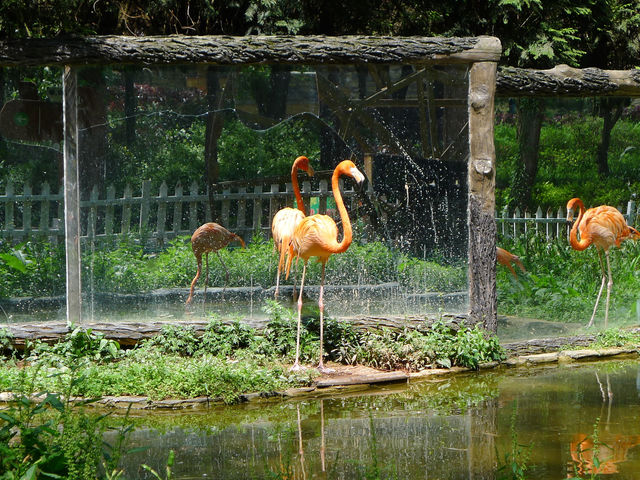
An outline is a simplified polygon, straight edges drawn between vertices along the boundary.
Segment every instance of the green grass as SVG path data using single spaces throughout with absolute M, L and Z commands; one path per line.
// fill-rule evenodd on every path
M 497 271 L 498 309 L 500 314 L 537 318 L 561 322 L 587 323 L 592 313 L 601 280 L 601 276 L 597 253 L 594 247 L 581 251 L 573 250 L 565 239 L 558 239 L 548 242 L 543 236 L 531 236 L 526 239 L 499 238 L 497 243 L 520 257 L 528 272 L 515 282 L 507 270 L 499 266 Z M 620 249 L 614 247 L 610 250 L 613 285 L 611 294 L 610 319 L 613 325 L 626 325 L 635 323 L 638 315 L 637 302 L 640 289 L 640 273 L 638 269 L 640 256 L 640 245 L 636 242 L 628 241 L 623 243 Z M 601 299 L 596 316 L 596 322 L 604 316 L 606 290 Z
M 85 285 L 92 284 L 95 291 L 117 293 L 139 293 L 161 288 L 188 288 L 196 271 L 196 263 L 188 237 L 180 237 L 158 252 L 147 252 L 140 245 L 139 238 L 132 236 L 123 239 L 116 247 L 101 247 L 92 255 L 87 251 L 83 252 L 83 281 Z M 464 290 L 466 286 L 466 266 L 463 261 L 445 266 L 435 261 L 413 258 L 380 242 L 361 244 L 356 242 L 343 254 L 333 256 L 327 264 L 326 284 L 375 284 L 398 281 L 403 287 L 415 292 L 446 292 Z M 11 259 L 11 263 L 0 262 L 0 271 L 3 281 L 0 285 L 0 297 L 59 295 L 64 294 L 64 278 L 65 258 L 63 248 L 42 242 L 28 242 L 12 249 L 0 244 L 0 253 Z M 277 259 L 272 242 L 257 235 L 248 244 L 246 250 L 233 245 L 218 251 L 229 271 L 228 287 L 269 286 L 274 285 L 277 268 Z M 209 255 L 209 285 L 224 286 L 226 282 L 224 269 L 215 255 Z M 312 260 L 308 265 L 306 284 L 320 284 L 320 265 Z M 287 282 L 282 278 L 282 283 L 292 283 L 292 277 Z
M 208 396 L 229 403 L 235 402 L 244 393 L 281 391 L 289 387 L 309 385 L 318 373 L 315 369 L 303 370 L 301 374 L 289 371 L 295 352 L 296 325 L 293 312 L 271 301 L 268 310 L 272 319 L 261 332 L 240 323 L 225 324 L 213 318 L 201 336 L 188 326 L 166 326 L 161 334 L 130 350 L 122 350 L 98 333 L 76 327 L 61 341 L 53 345 L 36 342 L 28 346 L 22 366 L 10 359 L 0 365 L 0 391 L 12 391 L 26 379 L 35 391 L 59 391 L 75 377 L 69 393 L 89 397 L 108 395 L 141 395 L 156 399 Z M 478 327 L 453 329 L 441 322 L 415 330 L 392 331 L 384 329 L 379 332 L 357 330 L 345 322 L 327 319 L 326 324 L 325 348 L 327 359 L 342 363 L 367 365 L 385 369 L 415 370 L 429 367 L 458 365 L 477 368 L 480 363 L 505 358 L 495 336 L 486 333 Z M 317 358 L 319 323 L 316 315 L 305 315 L 301 336 L 301 359 L 303 363 L 313 363 Z

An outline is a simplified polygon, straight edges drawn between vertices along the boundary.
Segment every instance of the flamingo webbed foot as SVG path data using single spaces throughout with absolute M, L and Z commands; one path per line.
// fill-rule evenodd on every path
M 301 371 L 306 369 L 307 368 L 301 365 L 296 361 L 294 364 L 289 370 L 294 372 Z

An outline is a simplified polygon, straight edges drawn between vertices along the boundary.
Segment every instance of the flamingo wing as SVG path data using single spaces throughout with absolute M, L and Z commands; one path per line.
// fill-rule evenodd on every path
M 330 217 L 326 215 L 313 215 L 304 219 L 296 228 L 292 241 L 293 250 L 302 258 L 306 260 L 312 257 L 317 257 L 320 259 L 327 259 L 333 252 L 337 244 L 338 230 L 335 221 Z
M 582 238 L 591 238 L 594 244 L 603 249 L 607 249 L 614 244 L 619 247 L 622 241 L 631 236 L 632 233 L 622 214 L 614 207 L 603 205 L 586 211 L 578 227 Z
M 195 231 L 191 238 L 192 249 L 196 255 L 219 250 L 227 245 L 234 240 L 238 241 L 245 247 L 244 241 L 238 236 L 217 223 L 211 222 L 202 225 Z
M 283 242 L 284 238 L 290 239 L 291 238 L 296 227 L 305 216 L 300 210 L 287 207 L 277 212 L 272 221 L 272 236 L 276 245 L 276 248 L 280 249 L 279 245 L 284 243 L 285 245 L 289 242 Z
M 272 223 L 272 236 L 275 247 L 279 253 L 279 271 L 283 267 L 285 259 L 285 254 L 289 252 L 289 247 L 291 239 L 297 226 L 305 217 L 304 213 L 297 209 L 287 207 L 278 211 L 274 217 Z

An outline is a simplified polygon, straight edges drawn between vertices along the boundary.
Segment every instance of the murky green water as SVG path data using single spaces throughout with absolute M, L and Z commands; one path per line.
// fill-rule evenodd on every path
M 512 459 L 523 460 L 527 467 L 526 478 L 545 479 L 571 478 L 576 472 L 587 478 L 594 472 L 601 478 L 631 479 L 640 477 L 640 362 L 630 360 L 533 369 L 514 369 L 462 375 L 434 381 L 419 381 L 346 394 L 340 397 L 221 407 L 198 413 L 155 413 L 137 418 L 138 428 L 131 436 L 133 446 L 149 446 L 149 450 L 128 456 L 126 469 L 130 478 L 149 478 L 139 467 L 145 463 L 160 471 L 171 448 L 177 453 L 173 472 L 178 478 L 255 479 L 270 478 L 329 479 L 380 478 L 423 479 L 502 478 L 499 467 L 511 464 Z M 593 440 L 600 448 L 594 455 Z

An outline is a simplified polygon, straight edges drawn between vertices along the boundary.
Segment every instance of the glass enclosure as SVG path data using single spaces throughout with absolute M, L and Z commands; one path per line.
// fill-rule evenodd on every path
M 640 151 L 636 146 L 640 140 L 640 102 L 636 99 L 619 97 L 547 98 L 499 99 L 496 103 L 495 135 L 497 172 L 496 191 L 497 244 L 520 257 L 526 274 L 513 263 L 514 273 L 498 264 L 497 273 L 499 328 L 503 340 L 561 335 L 584 331 L 593 313 L 603 276 L 595 245 L 580 252 L 571 248 L 569 240 L 571 225 L 567 225 L 567 202 L 574 197 L 582 198 L 585 208 L 607 205 L 617 208 L 630 226 L 638 228 L 638 194 L 640 190 Z M 640 317 L 637 276 L 634 265 L 640 253 L 637 242 L 629 239 L 609 249 L 612 280 L 608 327 L 620 327 L 638 324 Z M 518 132 L 524 122 L 530 127 L 539 120 L 539 142 L 535 156 L 523 157 L 520 149 L 522 144 Z M 522 190 L 518 177 L 526 174 L 527 157 L 535 174 L 535 181 L 531 184 L 528 204 L 524 208 L 518 203 Z M 594 319 L 595 328 L 604 328 L 607 288 L 605 283 Z M 602 261 L 606 272 L 606 259 L 602 254 Z M 579 213 L 576 209 L 573 219 L 577 220 Z
M 468 65 L 436 66 L 399 65 L 273 66 L 218 67 L 197 65 L 140 67 L 119 65 L 77 68 L 82 321 L 132 321 L 197 319 L 215 314 L 224 319 L 261 320 L 266 302 L 274 297 L 279 258 L 271 238 L 271 221 L 278 210 L 296 205 L 290 169 L 298 156 L 308 156 L 315 175 L 300 170 L 297 177 L 308 214 L 327 214 L 336 221 L 340 240 L 346 220 L 341 218 L 331 184 L 332 171 L 342 159 L 351 159 L 367 179 L 360 188 L 348 177 L 341 177 L 341 191 L 354 239 L 346 252 L 332 255 L 326 267 L 326 315 L 338 318 L 360 316 L 466 312 L 468 304 L 467 259 Z M 5 278 L 0 296 L 5 321 L 65 320 L 65 269 L 62 191 L 62 114 L 60 69 L 41 68 L 28 71 L 4 69 L 0 190 L 1 267 Z M 246 249 L 234 240 L 205 256 L 191 305 L 184 306 L 197 266 L 189 237 L 205 222 L 216 222 L 243 239 Z M 305 308 L 317 308 L 321 267 L 311 258 L 305 281 Z M 288 280 L 281 273 L 279 302 L 293 305 L 293 283 L 300 283 L 302 265 L 293 264 Z

